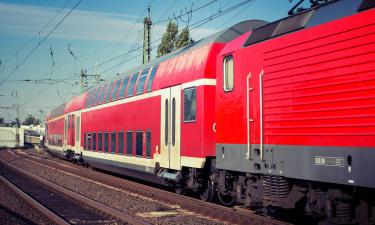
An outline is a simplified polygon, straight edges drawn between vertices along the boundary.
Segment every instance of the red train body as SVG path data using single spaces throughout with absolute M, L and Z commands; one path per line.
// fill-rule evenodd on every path
M 96 167 L 127 174 L 148 174 L 180 190 L 189 189 L 199 192 L 204 200 L 211 200 L 215 191 L 223 204 L 232 204 L 236 201 L 254 207 L 271 205 L 286 208 L 302 207 L 304 211 L 318 219 L 337 224 L 359 223 L 368 224 L 375 222 L 374 192 L 375 180 L 369 173 L 375 170 L 375 113 L 375 10 L 373 0 L 355 1 L 342 0 L 310 9 L 270 24 L 260 21 L 247 21 L 156 60 L 152 63 L 131 70 L 104 85 L 91 89 L 52 111 L 47 120 L 47 147 L 51 151 L 84 161 Z

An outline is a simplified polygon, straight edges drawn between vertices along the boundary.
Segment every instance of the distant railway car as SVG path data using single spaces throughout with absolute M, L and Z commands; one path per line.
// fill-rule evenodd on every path
M 53 110 L 47 119 L 47 146 L 49 150 L 69 158 L 82 160 L 95 167 L 148 179 L 157 180 L 175 187 L 178 193 L 188 189 L 198 192 L 203 200 L 211 201 L 216 194 L 221 203 L 227 205 L 241 203 L 254 208 L 273 209 L 294 209 L 326 224 L 375 224 L 375 179 L 371 174 L 375 169 L 375 55 L 375 0 L 339 0 L 318 4 L 325 1 L 311 1 L 316 6 L 275 22 L 269 23 L 255 20 L 243 22 L 210 37 L 173 52 L 152 62 L 128 71 L 109 82 L 91 89 Z

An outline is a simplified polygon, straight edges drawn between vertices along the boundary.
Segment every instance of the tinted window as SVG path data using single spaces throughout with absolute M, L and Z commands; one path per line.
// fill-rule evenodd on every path
M 93 93 L 93 94 L 90 101 L 90 106 L 94 106 L 96 99 L 98 95 L 98 93 L 100 90 L 100 88 L 98 88 L 94 90 Z
M 102 151 L 102 140 L 103 142 L 102 135 L 103 137 L 102 133 L 98 133 L 98 151 Z
M 102 104 L 105 99 L 105 95 L 108 87 L 108 85 L 104 85 L 103 89 L 102 90 L 100 95 L 99 104 Z
M 124 132 L 119 132 L 118 135 L 118 154 L 123 154 L 124 146 Z
M 152 70 L 148 79 L 147 84 L 146 91 L 149 92 L 150 92 L 152 88 L 152 84 L 158 67 L 158 65 L 155 65 L 152 69 Z
M 116 99 L 118 90 L 120 86 L 122 80 L 120 79 L 121 80 L 117 80 L 113 90 L 112 92 L 112 96 L 111 101 L 117 100 Z
M 234 69 L 233 60 L 233 56 L 228 56 L 224 58 L 223 67 L 224 65 L 224 90 L 227 91 L 232 91 L 234 86 Z
M 84 149 L 87 149 L 87 135 L 88 134 L 84 133 Z
M 108 87 L 106 94 L 106 102 L 109 102 L 111 94 L 111 92 L 113 88 L 113 87 L 115 84 L 115 82 L 112 82 Z
M 133 132 L 130 131 L 126 132 L 126 152 L 128 155 L 132 155 L 132 145 L 133 147 L 132 138 L 133 140 L 132 136 L 132 133 Z
M 111 145 L 110 149 L 111 147 L 111 153 L 115 153 L 116 143 L 116 133 L 112 132 L 111 135 L 111 142 L 110 147 Z
M 105 86 L 101 86 L 103 87 L 99 88 L 95 101 L 95 105 L 98 105 L 100 101 L 100 98 Z
M 136 94 L 139 95 L 137 94 L 142 94 L 144 91 L 144 86 L 147 76 L 149 72 L 149 69 L 145 69 L 140 76 L 138 82 L 136 90 Z
M 124 95 L 126 88 L 127 85 L 129 80 L 129 77 L 125 77 L 123 81 L 118 95 L 118 99 L 120 99 L 124 98 Z
M 97 143 L 96 133 L 92 133 L 92 150 L 96 150 L 96 149 L 97 145 L 96 147 Z
M 109 134 L 108 133 L 104 133 L 104 152 L 108 152 L 109 148 Z
M 146 133 L 146 157 L 150 158 L 151 156 L 151 132 L 149 131 L 147 132 Z
M 137 131 L 136 134 L 136 155 L 138 156 L 142 156 L 143 148 L 143 132 Z
M 92 149 L 91 140 L 91 133 L 88 133 L 87 136 L 87 149 Z
M 134 86 L 136 82 L 139 75 L 138 71 L 137 73 L 133 74 L 133 76 L 131 78 L 127 92 L 127 93 L 126 97 L 130 97 L 134 95 Z
M 184 122 L 196 121 L 196 89 L 195 87 L 193 88 L 185 89 L 184 92 Z

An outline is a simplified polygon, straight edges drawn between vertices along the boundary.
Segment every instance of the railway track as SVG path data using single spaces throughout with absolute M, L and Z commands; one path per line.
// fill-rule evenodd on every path
M 248 224 L 255 225 L 259 224 L 266 225 L 286 225 L 287 223 L 270 218 L 254 214 L 254 212 L 246 209 L 238 208 L 230 208 L 215 204 L 206 202 L 193 198 L 181 195 L 145 185 L 92 170 L 84 169 L 80 166 L 65 162 L 59 162 L 36 157 L 24 153 L 22 154 L 16 152 L 16 155 L 57 169 L 66 172 L 81 176 L 87 179 L 117 188 L 138 194 L 139 195 L 158 200 L 173 205 L 178 205 L 183 209 L 205 216 L 207 216 L 226 223 L 237 224 Z
M 109 207 L 89 199 L 59 186 L 12 165 L 0 159 L 0 179 L 9 187 L 21 197 L 47 217 L 57 224 L 61 225 L 72 224 L 149 224 L 134 217 L 120 212 Z

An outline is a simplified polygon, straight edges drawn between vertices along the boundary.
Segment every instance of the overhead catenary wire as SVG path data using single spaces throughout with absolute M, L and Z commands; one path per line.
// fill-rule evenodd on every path
M 61 7 L 55 15 L 43 26 L 37 34 L 37 36 L 32 38 L 27 42 L 20 47 L 16 52 L 5 60 L 7 62 L 17 55 L 18 53 L 19 52 L 25 48 L 36 39 L 38 38 L 40 42 L 40 36 L 43 31 L 51 24 L 53 20 L 55 20 L 58 15 L 68 6 L 71 1 L 72 0 L 67 0 L 65 4 Z
M 58 28 L 73 11 L 74 9 L 78 7 L 78 6 L 82 1 L 83 0 L 79 0 L 65 15 L 47 34 L 47 35 L 42 38 L 32 49 L 23 59 L 20 63 L 17 63 L 16 67 L 8 74 L 0 84 L 1 85 L 5 83 L 18 69 L 21 66 L 26 62 L 29 58 L 39 47 L 54 31 Z
M 132 32 L 136 25 L 137 24 L 143 21 L 141 20 L 144 14 L 146 13 L 147 9 L 146 7 L 131 26 L 129 30 L 127 31 L 127 35 L 122 38 L 121 41 L 119 41 L 107 56 L 106 59 L 107 59 L 113 56 L 114 53 L 118 50 L 122 43 L 134 35 L 130 35 L 134 33 Z M 148 5 L 151 5 L 153 1 L 154 0 L 151 0 Z M 137 31 L 140 32 L 140 30 Z
M 191 25 L 189 31 L 191 31 L 215 19 L 219 17 L 251 2 L 255 0 L 246 0 L 227 8 L 221 10 L 207 17 L 192 24 Z M 140 47 L 137 48 L 132 50 L 124 53 L 109 60 L 110 61 L 100 63 L 99 65 L 101 66 L 109 63 L 124 56 L 128 56 L 130 52 L 133 52 L 142 48 Z M 107 69 L 103 70 L 103 72 L 107 72 L 114 68 L 119 66 L 143 54 L 141 53 L 134 56 L 129 59 L 126 59 Z M 151 42 L 153 44 L 158 43 L 163 38 L 160 38 L 156 40 Z M 86 70 L 89 70 L 93 67 L 91 67 Z M 155 48 L 155 45 L 151 46 Z

